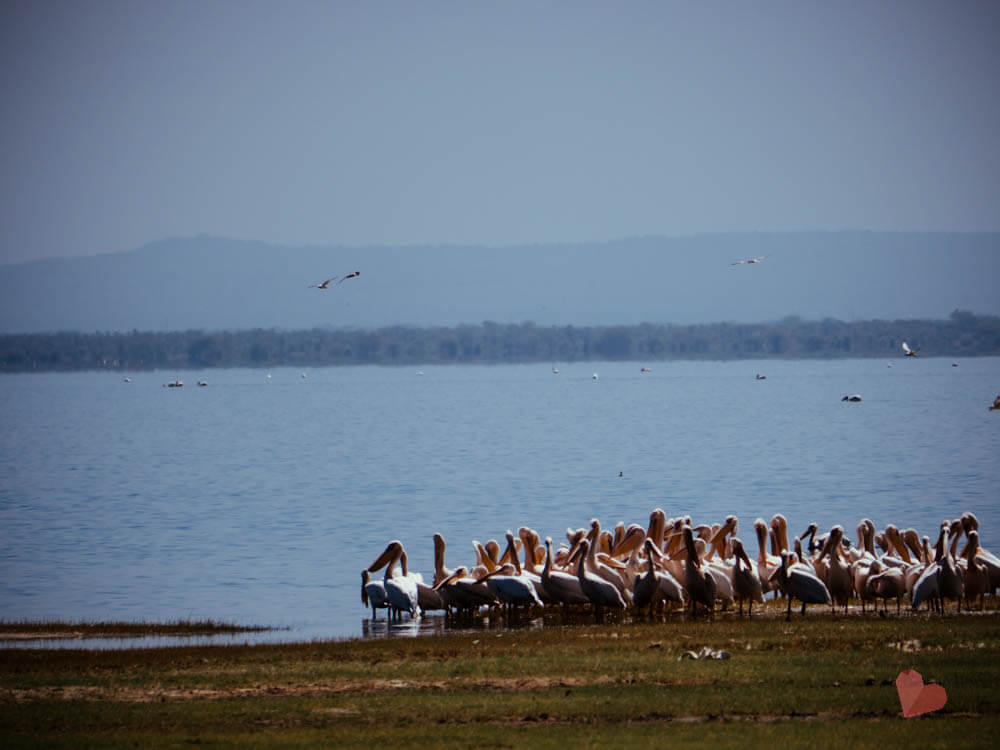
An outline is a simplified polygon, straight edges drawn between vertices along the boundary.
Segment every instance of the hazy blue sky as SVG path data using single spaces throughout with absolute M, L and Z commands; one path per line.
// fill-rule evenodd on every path
M 208 234 L 298 244 L 522 243 L 747 230 L 841 229 L 1000 230 L 1000 3 L 996 2 L 576 2 L 290 2 L 239 0 L 79 2 L 5 0 L 0 7 L 0 180 L 0 262 L 127 250 L 161 237 Z

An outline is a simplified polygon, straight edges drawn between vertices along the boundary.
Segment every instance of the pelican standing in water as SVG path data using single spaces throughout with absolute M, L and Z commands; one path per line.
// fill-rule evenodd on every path
M 386 565 L 386 570 L 383 583 L 389 604 L 396 612 L 407 612 L 414 618 L 419 616 L 420 612 L 419 603 L 418 580 L 417 576 L 408 573 L 404 548 L 400 541 L 394 540 L 389 543 L 384 551 L 367 569 L 369 573 L 374 572 Z M 401 562 L 402 576 L 395 577 L 393 570 L 397 562 Z

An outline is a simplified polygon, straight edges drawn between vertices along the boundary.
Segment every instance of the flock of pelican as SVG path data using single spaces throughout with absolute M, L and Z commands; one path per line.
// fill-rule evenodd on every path
M 571 609 L 592 610 L 599 621 L 607 609 L 653 615 L 669 608 L 682 609 L 692 616 L 738 605 L 750 618 L 755 603 L 764 608 L 766 595 L 786 600 L 786 619 L 791 619 L 793 599 L 800 603 L 803 617 L 808 604 L 824 604 L 847 613 L 849 601 L 858 601 L 862 612 L 881 601 L 884 615 L 888 601 L 895 598 L 897 614 L 905 597 L 914 611 L 922 607 L 943 612 L 949 600 L 969 610 L 977 597 L 979 609 L 1000 584 L 1000 559 L 979 545 L 978 520 L 971 512 L 940 524 L 935 543 L 912 528 L 901 530 L 891 523 L 879 532 L 872 521 L 863 518 L 857 526 L 857 545 L 851 544 L 840 524 L 820 535 L 814 523 L 789 544 L 786 519 L 779 513 L 768 523 L 759 518 L 753 524 L 758 550 L 754 560 L 736 535 L 738 519 L 730 515 L 720 524 L 692 525 L 690 517 L 669 520 L 661 509 L 653 510 L 647 527 L 619 522 L 611 532 L 594 519 L 587 528 L 567 529 L 565 541 L 556 548 L 550 536 L 542 543 L 536 531 L 525 527 L 506 532 L 506 543 L 473 541 L 474 565 L 450 568 L 445 565 L 446 540 L 439 534 L 434 534 L 434 573 L 430 584 L 409 568 L 403 543 L 393 540 L 362 574 L 362 601 L 375 612 L 384 607 L 391 618 L 418 617 L 423 611 L 444 610 L 450 615 L 468 618 L 501 609 L 509 618 L 561 607 L 564 618 Z M 371 575 L 384 568 L 382 581 Z

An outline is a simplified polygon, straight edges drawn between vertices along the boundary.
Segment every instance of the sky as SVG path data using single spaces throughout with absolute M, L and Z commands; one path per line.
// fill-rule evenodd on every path
M 726 232 L 860 229 L 980 231 L 1000 230 L 1000 3 L 963 1 L 583 2 L 323 2 L 256 0 L 89 0 L 5 0 L 0 10 L 0 263 L 125 251 L 159 239 L 203 234 L 284 244 L 357 246 L 468 244 L 494 246 Z

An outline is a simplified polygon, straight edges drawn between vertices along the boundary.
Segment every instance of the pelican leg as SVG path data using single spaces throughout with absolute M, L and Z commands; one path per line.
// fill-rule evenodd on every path
M 791 597 L 788 597 L 787 610 L 786 617 L 786 621 L 790 621 L 791 619 Z

